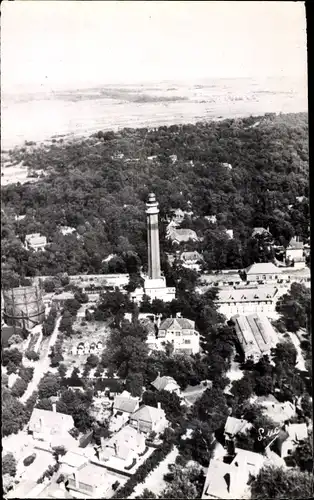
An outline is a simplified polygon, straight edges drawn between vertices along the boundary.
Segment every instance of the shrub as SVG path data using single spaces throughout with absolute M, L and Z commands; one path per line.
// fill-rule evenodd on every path
M 34 361 L 38 361 L 40 357 L 38 353 L 37 354 L 34 350 L 30 350 L 26 352 L 25 355 L 27 358 L 28 359 Z
M 14 477 L 16 474 L 16 460 L 14 456 L 11 452 L 9 452 L 3 457 L 2 462 L 2 474 L 9 474 L 9 475 Z
M 36 458 L 36 453 L 33 453 L 33 454 L 25 458 L 23 461 L 24 466 L 29 466 L 33 463 Z

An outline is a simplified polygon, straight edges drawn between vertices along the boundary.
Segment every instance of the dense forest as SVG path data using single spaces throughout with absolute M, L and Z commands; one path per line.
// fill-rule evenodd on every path
M 118 132 L 99 132 L 88 138 L 67 142 L 60 138 L 47 145 L 29 144 L 8 152 L 13 163 L 23 162 L 35 176 L 38 171 L 44 171 L 35 183 L 9 185 L 1 189 L 2 199 L 1 235 L 2 241 L 2 271 L 22 276 L 43 275 L 55 275 L 63 272 L 74 273 L 125 272 L 136 262 L 145 267 L 147 261 L 145 205 L 149 191 L 155 192 L 160 205 L 160 222 L 162 265 L 166 265 L 165 253 L 174 249 L 165 237 L 167 221 L 174 209 L 193 210 L 193 216 L 184 218 L 182 227 L 194 229 L 199 236 L 200 242 L 180 244 L 182 249 L 196 249 L 204 253 L 207 269 L 242 268 L 257 260 L 251 236 L 253 227 L 268 227 L 276 242 L 285 246 L 295 233 L 304 240 L 309 237 L 309 199 L 308 134 L 307 113 L 286 115 L 270 114 L 263 116 L 184 125 L 162 126 L 157 129 L 124 129 Z M 22 245 L 27 234 L 37 232 L 47 236 L 49 244 L 44 252 L 26 251 Z M 61 225 L 76 228 L 76 233 L 64 235 L 59 231 Z M 233 229 L 234 239 L 228 239 L 225 229 Z M 102 262 L 111 254 L 118 255 L 112 262 Z M 211 223 L 205 216 L 217 217 L 217 222 Z M 23 220 L 15 220 L 15 215 L 27 215 Z

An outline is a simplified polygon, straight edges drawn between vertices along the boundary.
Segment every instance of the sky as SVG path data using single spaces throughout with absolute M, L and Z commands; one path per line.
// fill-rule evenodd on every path
M 2 4 L 1 50 L 2 82 L 2 91 L 13 91 L 18 88 L 41 89 L 79 88 L 109 83 L 125 83 L 170 80 L 192 80 L 204 78 L 265 77 L 288 76 L 306 78 L 307 66 L 305 9 L 303 2 L 277 1 L 272 2 L 212 1 L 197 2 L 181 1 L 135 1 L 118 2 L 98 1 L 57 1 L 23 0 L 11 2 L 5 0 Z

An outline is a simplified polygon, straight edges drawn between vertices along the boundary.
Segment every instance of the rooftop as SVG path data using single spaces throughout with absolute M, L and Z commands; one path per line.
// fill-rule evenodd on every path
M 261 302 L 270 301 L 274 300 L 276 293 L 277 295 L 278 289 L 273 286 L 266 287 L 266 286 L 262 288 L 243 288 L 223 289 L 219 290 L 218 296 L 216 300 L 217 303 L 229 303 L 234 302 L 234 303 L 257 302 Z
M 295 441 L 303 441 L 307 439 L 308 435 L 308 431 L 307 427 L 305 423 L 301 423 L 299 424 L 291 424 L 286 426 L 286 430 L 288 433 L 290 438 Z
M 246 272 L 247 276 L 260 274 L 263 275 L 272 274 L 277 275 L 281 273 L 281 269 L 277 267 L 273 264 L 273 263 L 270 262 L 266 263 L 255 263 L 250 266 L 246 268 Z
M 28 426 L 30 431 L 40 432 L 41 427 L 43 426 L 47 432 L 49 428 L 50 433 L 56 433 L 61 434 L 64 429 L 68 430 L 74 427 L 73 416 L 65 414 L 48 410 L 39 409 L 35 408 L 32 413 Z
M 252 314 L 250 315 L 237 315 L 232 317 L 232 321 L 234 322 L 236 334 L 241 345 L 244 351 L 246 351 L 251 348 L 255 348 L 262 353 L 269 351 L 271 347 L 272 347 L 276 344 L 277 338 L 276 334 L 270 322 L 267 317 L 261 314 Z
M 303 242 L 299 241 L 298 237 L 293 237 L 290 241 L 288 247 L 288 249 L 303 249 L 304 245 Z
M 224 431 L 232 436 L 236 436 L 238 434 L 242 432 L 244 432 L 252 427 L 252 425 L 247 421 L 243 419 L 239 419 L 234 417 L 229 416 L 226 422 Z
M 132 416 L 132 420 L 141 420 L 143 421 L 152 423 L 157 421 L 164 417 L 165 413 L 163 409 L 150 406 L 146 405 L 142 405 Z
M 164 390 L 169 384 L 174 385 L 178 388 L 180 388 L 176 381 L 171 377 L 167 376 L 160 377 L 159 374 L 156 379 L 151 383 L 158 391 Z
M 102 467 L 89 463 L 82 467 L 77 474 L 77 478 L 79 482 L 90 485 L 93 487 L 97 487 L 105 483 L 109 476 L 106 470 Z M 75 480 L 74 472 L 70 477 L 70 478 Z
M 115 397 L 113 406 L 114 410 L 116 410 L 125 412 L 129 413 L 133 413 L 137 406 L 139 402 L 139 398 L 137 397 L 132 397 L 130 393 L 128 391 L 124 391 L 123 393 Z
M 178 330 L 185 329 L 190 329 L 188 330 L 194 329 L 195 325 L 195 322 L 186 318 L 166 318 L 161 324 L 159 328 L 159 330 L 167 330 L 171 328 L 180 329 Z

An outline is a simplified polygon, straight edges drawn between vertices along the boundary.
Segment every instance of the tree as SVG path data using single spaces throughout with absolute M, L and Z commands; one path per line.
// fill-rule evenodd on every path
M 18 370 L 18 366 L 17 366 L 11 361 L 10 361 L 7 366 L 7 375 L 9 375 L 13 373 L 16 373 Z
M 8 474 L 13 477 L 16 475 L 17 465 L 17 463 L 13 453 L 10 452 L 3 456 L 2 461 L 2 473 L 4 474 Z
M 299 444 L 293 452 L 292 457 L 303 472 L 305 471 L 311 473 L 312 473 L 313 469 L 313 444 L 312 439 L 308 438 L 307 440 Z
M 254 383 L 250 374 L 245 373 L 243 378 L 238 380 L 236 380 L 233 382 L 231 391 L 237 400 L 238 403 L 240 404 L 247 400 L 252 394 L 254 389 Z
M 27 382 L 21 378 L 17 378 L 11 390 L 12 395 L 16 397 L 20 397 L 23 395 L 27 388 L 28 384 L 28 382 Z
M 40 357 L 38 353 L 33 350 L 27 350 L 25 354 L 26 357 L 30 360 L 34 361 L 38 361 Z
M 290 367 L 294 367 L 296 363 L 297 356 L 297 352 L 295 346 L 291 343 L 293 342 L 281 342 L 283 343 L 278 343 L 276 347 L 272 351 L 274 363 L 277 365 L 281 363 Z
M 150 490 L 146 488 L 145 487 L 142 493 L 142 494 L 134 498 L 137 499 L 144 499 L 142 500 L 149 499 L 155 499 L 157 498 L 155 494 Z
M 8 341 L 8 345 L 11 346 L 14 344 L 21 344 L 19 343 L 23 342 L 23 338 L 20 335 L 16 334 L 10 337 Z
M 200 469 L 192 467 L 187 467 L 181 470 L 181 467 L 175 466 L 175 469 L 173 473 L 174 478 L 170 483 L 163 491 L 161 495 L 162 498 L 177 499 L 192 499 L 197 498 L 201 495 L 197 488 L 196 483 L 197 476 L 201 474 Z
M 204 392 L 199 400 L 197 400 L 194 406 L 193 413 L 195 417 L 204 422 L 208 422 L 212 430 L 215 431 L 222 427 L 225 423 L 228 416 L 228 408 L 226 402 L 224 393 L 220 390 L 213 387 L 212 389 L 208 389 Z
M 281 319 L 285 324 L 288 331 L 296 332 L 301 328 L 306 328 L 309 323 L 310 325 L 311 307 L 311 297 L 310 290 L 301 284 L 293 283 L 289 293 L 282 296 L 276 307 L 276 311 L 281 315 Z
M 58 392 L 60 389 L 60 381 L 58 377 L 57 376 L 50 373 L 46 373 L 39 383 L 38 390 L 38 394 L 39 398 L 48 398 L 52 396 L 56 396 Z
M 188 460 L 192 459 L 201 464 L 202 466 L 207 467 L 212 456 L 215 442 L 214 434 L 209 423 L 203 422 L 194 418 L 192 421 L 187 424 L 187 429 L 191 432 L 190 436 L 182 438 L 179 443 L 179 449 L 183 456 Z
M 62 316 L 61 320 L 59 324 L 59 331 L 62 332 L 66 332 L 69 336 L 72 332 L 72 324 L 73 322 L 71 314 L 68 310 L 65 310 Z
M 33 378 L 34 368 L 32 367 L 26 367 L 22 365 L 20 368 L 18 373 L 21 378 L 22 379 L 28 384 L 32 379 Z
M 143 375 L 140 373 L 129 373 L 129 374 L 126 380 L 126 389 L 130 392 L 133 397 L 138 397 L 142 395 L 143 387 L 144 383 L 143 379 Z
M 311 498 L 313 495 L 313 480 L 311 474 L 306 473 L 293 470 L 286 470 L 281 468 L 271 467 L 263 467 L 254 481 L 251 486 L 251 498 L 256 499 L 283 498 L 293 498 L 297 499 L 302 498 Z
M 62 363 L 60 363 L 58 367 L 58 372 L 61 378 L 64 378 L 67 372 L 67 370 L 66 366 Z
M 69 312 L 71 316 L 75 317 L 77 314 L 77 313 L 81 306 L 81 303 L 77 300 L 74 298 L 72 299 L 67 299 L 64 304 L 64 310 Z M 59 328 L 60 330 L 60 327 Z
M 36 408 L 45 410 L 52 411 L 52 403 L 50 399 L 46 397 L 39 400 L 36 405 Z
M 7 366 L 10 361 L 16 365 L 17 366 L 21 365 L 23 355 L 22 354 L 17 348 L 11 348 L 9 349 L 4 349 L 2 355 L 2 362 L 3 366 Z
M 96 355 L 92 354 L 90 354 L 87 359 L 85 364 L 91 368 L 96 368 L 99 363 L 99 359 Z

